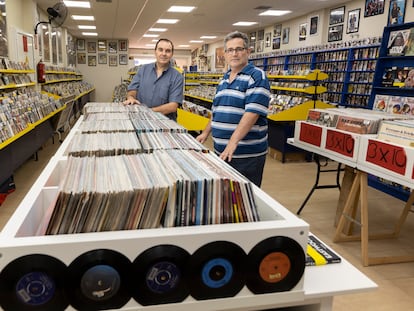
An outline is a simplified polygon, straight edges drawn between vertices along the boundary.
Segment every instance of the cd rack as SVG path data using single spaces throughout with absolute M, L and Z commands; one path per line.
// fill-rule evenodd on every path
M 3 310 L 38 310 L 39 306 L 43 306 L 42 310 L 195 310 L 226 310 L 248 308 L 265 308 L 304 300 L 304 257 L 309 229 L 309 225 L 294 215 L 255 185 L 253 190 L 260 221 L 240 223 L 150 229 L 36 236 L 39 226 L 56 199 L 67 162 L 65 152 L 83 119 L 82 115 L 31 188 L 6 225 L 0 236 L 0 304 Z

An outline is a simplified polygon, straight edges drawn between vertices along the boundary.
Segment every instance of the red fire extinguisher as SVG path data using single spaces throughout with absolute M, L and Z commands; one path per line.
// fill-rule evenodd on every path
M 41 59 L 37 65 L 37 77 L 38 83 L 44 83 L 45 81 L 45 64 L 44 64 Z

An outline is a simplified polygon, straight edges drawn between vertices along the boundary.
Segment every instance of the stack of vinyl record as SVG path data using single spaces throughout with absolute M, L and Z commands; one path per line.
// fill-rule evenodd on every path
M 38 234 L 58 234 L 153 228 L 163 226 L 168 227 L 258 221 L 258 216 L 250 182 L 197 141 L 180 126 L 161 115 L 142 105 L 127 106 L 111 103 L 88 103 L 84 110 L 86 117 L 68 145 L 66 152 L 68 157 L 66 169 L 57 200 L 49 209 L 48 214 L 39 230 Z M 132 117 L 134 121 L 124 119 L 122 115 Z

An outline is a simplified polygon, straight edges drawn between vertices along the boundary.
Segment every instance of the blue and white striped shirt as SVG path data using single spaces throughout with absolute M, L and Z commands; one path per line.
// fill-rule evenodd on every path
M 270 97 L 270 87 L 269 82 L 264 71 L 248 63 L 238 74 L 234 80 L 230 83 L 230 71 L 228 71 L 218 85 L 213 103 L 212 112 L 212 133 L 215 152 L 219 153 L 223 152 L 227 145 L 231 136 L 235 130 L 245 112 L 257 113 L 259 117 L 255 124 L 244 138 L 239 143 L 233 155 L 234 158 L 241 158 L 254 157 L 266 154 L 268 147 L 268 140 L 267 136 L 268 128 L 267 116 Z

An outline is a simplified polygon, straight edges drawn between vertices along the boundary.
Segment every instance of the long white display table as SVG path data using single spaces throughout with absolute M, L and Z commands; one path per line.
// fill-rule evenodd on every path
M 43 255 L 57 259 L 65 265 L 69 265 L 86 253 L 97 250 L 110 250 L 123 255 L 132 262 L 142 252 L 157 245 L 174 244 L 192 254 L 202 246 L 215 241 L 226 241 L 239 245 L 247 254 L 262 241 L 275 237 L 286 237 L 296 241 L 305 252 L 310 225 L 297 217 L 260 189 L 253 187 L 254 196 L 261 221 L 257 222 L 183 227 L 117 231 L 90 233 L 52 235 L 40 236 L 36 235 L 39 226 L 59 193 L 59 185 L 67 161 L 65 150 L 82 120 L 81 117 L 59 149 L 51 159 L 6 225 L 0 235 L 0 271 L 4 272 L 8 265 L 36 254 Z M 298 306 L 295 310 L 315 310 L 327 311 L 332 310 L 333 296 L 373 290 L 377 285 L 344 259 L 341 263 L 306 268 L 297 284 L 291 290 L 259 294 L 253 294 L 245 285 L 234 297 L 202 300 L 196 300 L 190 295 L 181 302 L 146 306 L 142 306 L 132 298 L 118 310 L 261 310 L 282 307 Z M 32 264 L 26 261 L 23 266 L 26 270 Z M 71 305 L 65 310 L 74 310 Z

